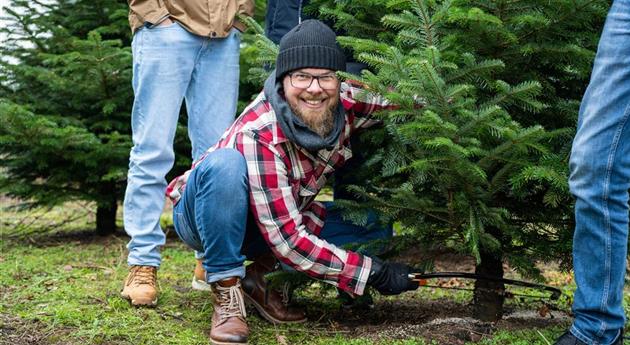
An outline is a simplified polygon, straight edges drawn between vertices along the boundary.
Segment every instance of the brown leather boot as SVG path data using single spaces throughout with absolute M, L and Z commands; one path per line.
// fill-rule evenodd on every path
M 273 271 L 277 262 L 274 256 L 270 254 L 256 259 L 253 263 L 247 266 L 246 271 L 246 276 L 243 280 L 242 283 L 246 301 L 254 306 L 263 318 L 272 323 L 276 324 L 305 322 L 306 318 L 304 310 L 295 307 L 289 306 L 289 297 L 287 289 L 282 292 L 276 291 L 268 287 L 265 278 L 265 274 Z
M 157 304 L 158 294 L 156 286 L 157 284 L 157 268 L 152 266 L 131 266 L 129 269 L 129 273 L 124 283 L 123 290 L 120 292 L 122 297 L 129 300 L 133 306 L 147 306 L 152 307 Z
M 246 321 L 246 311 L 239 277 L 232 277 L 210 284 L 215 297 L 213 302 L 214 310 L 212 317 L 212 323 L 210 335 L 210 339 L 213 344 L 220 345 L 228 345 L 247 344 L 249 330 Z
M 212 291 L 211 286 L 206 281 L 206 276 L 205 278 L 206 273 L 204 268 L 202 264 L 202 259 L 196 259 L 196 268 L 195 266 L 192 282 L 192 289 L 202 291 Z

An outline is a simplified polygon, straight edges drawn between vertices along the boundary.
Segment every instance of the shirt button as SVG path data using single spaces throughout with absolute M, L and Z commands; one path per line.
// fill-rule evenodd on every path
M 216 37 L 217 35 L 217 33 L 213 31 L 212 33 L 211 31 L 211 37 Z

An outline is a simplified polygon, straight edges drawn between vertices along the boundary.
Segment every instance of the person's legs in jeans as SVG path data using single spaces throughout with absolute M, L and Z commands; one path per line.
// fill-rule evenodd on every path
M 166 182 L 165 175 L 173 167 L 174 155 L 172 145 L 180 109 L 194 66 L 195 57 L 201 48 L 202 42 L 191 35 L 176 23 L 165 27 L 143 28 L 135 33 L 132 46 L 133 56 L 133 87 L 135 96 L 132 113 L 132 132 L 133 146 L 130 153 L 130 161 L 127 187 L 124 203 L 124 226 L 131 239 L 128 245 L 129 252 L 128 265 L 139 265 L 160 266 L 160 256 L 158 247 L 164 244 L 165 238 L 158 221 L 164 206 Z
M 158 26 L 151 28 L 142 28 L 134 34 L 132 45 L 133 63 L 133 77 L 132 84 L 135 96 L 132 113 L 132 136 L 133 146 L 131 150 L 126 193 L 124 201 L 124 229 L 131 238 L 127 247 L 129 251 L 128 263 L 131 267 L 123 289 L 123 297 L 130 299 L 134 305 L 153 305 L 157 302 L 156 269 L 161 263 L 159 248 L 165 241 L 165 236 L 158 222 L 164 206 L 166 182 L 165 176 L 174 163 L 173 141 L 182 101 L 187 91 L 198 55 L 206 39 L 189 33 L 176 23 L 167 26 Z
M 204 254 L 203 266 L 206 272 L 206 278 L 214 295 L 212 321 L 210 336 L 211 342 L 224 344 L 231 343 L 246 343 L 249 332 L 246 320 L 245 304 L 241 286 L 241 279 L 245 277 L 244 256 L 240 253 L 245 231 L 248 203 L 247 167 L 245 160 L 239 152 L 233 149 L 219 149 L 208 154 L 191 172 L 183 196 L 175 206 L 173 215 L 176 232 L 182 240 L 194 249 Z
M 570 163 L 571 175 L 569 180 L 571 191 L 576 198 L 575 212 L 576 222 L 573 245 L 574 270 L 577 287 L 574 298 L 573 308 L 575 319 L 570 331 L 577 338 L 589 344 L 610 344 L 617 338 L 625 322 L 622 304 L 628 240 L 628 192 L 630 185 L 630 0 L 614 1 L 608 16 L 600 42 L 590 82 L 581 105 L 577 133 L 573 143 Z
M 244 262 L 245 256 L 241 254 L 241 248 L 245 234 L 247 220 L 248 200 L 247 169 L 245 159 L 238 151 L 231 149 L 219 149 L 208 154 L 190 174 L 185 192 L 181 200 L 175 205 L 173 215 L 176 232 L 185 243 L 204 255 L 203 265 L 206 272 L 207 283 L 211 283 L 230 277 L 238 277 L 243 278 L 245 274 Z
M 280 40 L 285 34 L 302 21 L 311 18 L 308 16 L 304 16 L 303 11 L 304 6 L 306 6 L 308 2 L 307 0 L 269 0 L 267 3 L 267 7 L 265 19 L 266 24 L 265 31 L 265 35 L 275 43 L 278 44 Z
M 188 131 L 192 146 L 192 154 L 193 160 L 197 160 L 205 151 L 215 144 L 235 119 L 237 109 L 239 85 L 240 32 L 234 27 L 226 38 L 208 39 L 198 54 L 196 62 L 185 97 L 188 117 Z
M 357 250 L 360 248 L 359 252 L 366 255 L 379 255 L 383 248 L 382 244 L 377 242 L 386 240 L 392 237 L 393 233 L 393 229 L 391 225 L 386 225 L 380 224 L 375 212 L 370 211 L 368 215 L 367 224 L 363 226 L 356 225 L 349 221 L 343 219 L 342 212 L 333 202 L 325 202 L 326 210 L 326 215 L 325 224 L 319 236 L 328 242 L 340 247 L 344 247 L 353 250 Z M 369 247 L 370 242 L 375 244 Z
M 362 226 L 356 225 L 349 221 L 343 219 L 341 210 L 332 202 L 323 202 L 326 209 L 326 216 L 324 225 L 318 237 L 337 246 L 355 250 L 368 243 L 391 238 L 393 234 L 393 229 L 391 225 L 384 226 L 378 222 L 376 214 L 372 212 L 369 214 L 366 226 Z M 246 229 L 246 235 L 243 242 L 242 252 L 249 260 L 265 254 L 271 251 L 254 222 L 250 213 Z M 375 246 L 364 246 L 360 252 L 365 255 L 379 255 L 382 248 L 377 242 Z M 283 264 L 284 270 L 293 270 Z
M 208 39 L 199 52 L 197 58 L 185 96 L 186 106 L 188 117 L 188 132 L 192 147 L 192 154 L 193 160 L 197 160 L 207 149 L 214 145 L 232 123 L 236 114 L 238 98 L 239 73 L 240 35 L 237 29 L 233 28 L 228 37 L 217 39 Z M 193 276 L 193 288 L 201 290 L 210 290 L 209 286 L 204 284 L 204 280 L 199 280 Z M 195 259 L 203 261 L 203 253 L 195 251 Z M 195 270 L 201 272 L 201 269 Z

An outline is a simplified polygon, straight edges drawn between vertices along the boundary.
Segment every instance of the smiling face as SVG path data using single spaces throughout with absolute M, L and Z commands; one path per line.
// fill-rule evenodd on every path
M 335 76 L 334 71 L 328 69 L 314 68 L 304 68 L 292 72 L 284 76 L 283 83 L 284 95 L 287 102 L 295 115 L 301 118 L 309 128 L 322 137 L 324 137 L 330 133 L 334 125 L 334 111 L 339 101 L 339 82 Z M 324 77 L 320 79 L 314 78 L 307 88 L 308 82 L 304 84 L 300 82 L 310 78 L 308 76 Z M 297 87 L 293 85 L 302 86 L 304 87 Z M 326 89 L 322 88 L 322 83 L 323 85 Z

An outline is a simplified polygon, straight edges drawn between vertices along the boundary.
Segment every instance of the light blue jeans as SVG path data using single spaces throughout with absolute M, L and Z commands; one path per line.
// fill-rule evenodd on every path
M 233 149 L 226 148 L 211 152 L 190 174 L 184 194 L 173 210 L 173 218 L 176 231 L 180 238 L 192 248 L 204 255 L 203 265 L 207 273 L 206 280 L 210 283 L 226 278 L 236 276 L 243 278 L 245 274 L 244 262 L 246 258 L 253 259 L 271 251 L 249 213 L 249 192 L 246 161 L 240 153 Z M 375 215 L 370 215 L 366 227 L 357 226 L 343 220 L 339 211 L 333 207 L 333 203 L 326 203 L 327 215 L 320 237 L 328 242 L 338 246 L 362 244 L 374 240 L 390 238 L 392 234 L 392 226 L 382 226 L 378 223 Z M 367 249 L 373 252 L 378 249 L 378 245 Z
M 188 116 L 188 134 L 192 144 L 192 156 L 194 160 L 215 143 L 234 120 L 238 95 L 240 34 L 235 28 L 227 38 L 212 39 L 191 34 L 178 23 L 163 27 L 142 28 L 135 33 L 132 42 L 133 64 L 133 75 L 132 84 L 135 96 L 132 113 L 132 132 L 133 146 L 131 150 L 126 192 L 124 202 L 124 227 L 131 239 L 127 247 L 129 251 L 128 265 L 160 266 L 159 247 L 165 243 L 165 237 L 159 222 L 165 201 L 166 175 L 174 164 L 173 142 L 182 103 L 185 99 Z
M 574 271 L 577 287 L 574 298 L 573 309 L 575 317 L 570 333 L 588 344 L 611 344 L 618 336 L 625 323 L 623 305 L 623 290 L 627 253 L 629 217 L 630 157 L 630 0 L 618 0 L 613 3 L 606 21 L 599 45 L 590 82 L 581 105 L 576 136 L 573 143 L 570 164 L 570 188 L 576 199 L 575 211 L 576 223 L 573 245 Z

